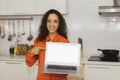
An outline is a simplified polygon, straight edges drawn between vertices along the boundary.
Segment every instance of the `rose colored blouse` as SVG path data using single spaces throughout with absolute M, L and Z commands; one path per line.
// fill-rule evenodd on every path
M 27 54 L 26 55 L 26 63 L 29 67 L 32 66 L 38 59 L 38 71 L 37 80 L 67 80 L 67 74 L 54 74 L 42 73 L 42 69 L 44 65 L 45 54 L 45 50 L 41 50 L 39 54 L 40 55 L 36 55 L 32 54 L 30 50 L 29 50 Z M 51 40 L 50 37 L 51 36 L 47 36 L 45 40 L 43 41 L 39 41 L 38 43 L 37 38 L 34 40 L 34 44 L 33 47 L 38 47 L 38 46 L 42 48 L 45 48 L 46 46 L 46 42 Z M 58 34 L 57 33 L 52 41 L 53 42 L 63 42 L 68 43 L 69 41 L 65 38 Z

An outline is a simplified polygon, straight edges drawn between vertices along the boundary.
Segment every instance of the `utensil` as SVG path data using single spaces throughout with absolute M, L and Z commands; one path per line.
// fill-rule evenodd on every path
M 119 54 L 119 50 L 111 49 L 97 49 L 98 51 L 102 51 L 102 53 L 106 56 L 117 56 Z
M 2 25 L 3 31 L 3 35 L 1 36 L 2 40 L 5 36 L 5 31 L 4 20 L 3 21 L 3 27 Z
M 15 37 L 16 36 L 15 31 L 15 24 L 13 19 L 13 37 Z
M 18 42 L 20 42 L 21 38 L 19 30 L 20 25 L 20 21 L 18 19 L 18 25 L 17 26 L 18 30 L 17 41 Z
M 31 33 L 31 19 L 29 22 L 29 27 L 30 33 L 27 39 L 29 41 L 31 41 L 33 39 L 33 35 Z
M 2 26 L 0 24 L 0 35 L 1 37 L 2 30 Z
M 2 33 L 2 27 L 0 23 L 0 37 Z M 1 22 L 1 21 L 0 20 L 0 22 Z
M 19 26 L 20 28 L 20 21 L 18 19 L 18 37 L 20 37 Z
M 25 35 L 24 24 L 24 19 L 23 22 L 23 33 L 20 34 Z
M 9 31 L 8 41 L 11 41 L 12 39 L 12 35 L 10 33 L 10 21 L 9 19 L 8 25 L 9 29 L 8 27 Z

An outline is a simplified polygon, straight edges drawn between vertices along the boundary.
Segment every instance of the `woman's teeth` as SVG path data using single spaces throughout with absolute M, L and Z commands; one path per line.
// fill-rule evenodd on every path
M 50 27 L 50 30 L 54 30 L 55 28 L 54 27 Z

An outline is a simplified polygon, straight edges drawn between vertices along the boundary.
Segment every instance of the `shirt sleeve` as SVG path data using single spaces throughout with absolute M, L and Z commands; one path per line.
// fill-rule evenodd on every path
M 30 68 L 38 59 L 38 57 L 39 55 L 32 54 L 30 49 L 29 51 L 28 49 L 28 51 L 25 57 L 26 59 L 26 63 Z M 34 45 L 32 46 L 36 46 L 36 40 L 35 38 Z

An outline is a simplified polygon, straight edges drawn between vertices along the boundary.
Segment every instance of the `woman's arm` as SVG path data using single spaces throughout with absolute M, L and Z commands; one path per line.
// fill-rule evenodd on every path
M 36 61 L 37 60 L 38 60 L 39 55 L 34 54 L 36 53 L 34 48 L 37 46 L 37 41 L 36 43 L 37 37 L 34 41 L 34 44 L 32 49 L 28 50 L 28 51 L 25 57 L 26 59 L 26 63 L 29 67 L 33 65 Z
M 38 55 L 32 54 L 31 51 L 30 49 L 26 55 L 26 64 L 30 67 L 35 63 L 38 58 Z

